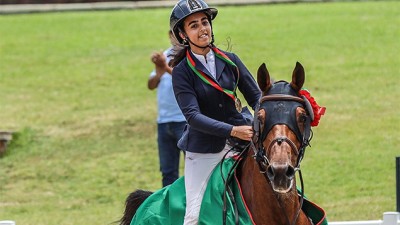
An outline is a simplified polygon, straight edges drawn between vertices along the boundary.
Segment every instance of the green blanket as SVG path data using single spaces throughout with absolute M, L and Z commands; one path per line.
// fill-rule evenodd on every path
M 185 196 L 184 177 L 181 177 L 172 184 L 154 193 L 144 201 L 144 203 L 140 206 L 131 222 L 131 225 L 182 225 L 185 212 Z M 210 180 L 204 195 L 201 208 L 199 220 L 199 225 L 208 225 L 223 224 L 222 217 L 223 199 L 224 185 L 221 179 L 221 174 L 220 165 L 218 165 L 211 176 Z M 238 183 L 234 180 L 230 186 L 234 194 L 239 212 L 239 224 L 254 224 L 247 210 L 243 201 Z M 322 209 L 313 203 L 305 199 L 303 206 L 303 211 L 312 219 L 314 224 L 319 225 L 327 225 L 325 213 Z M 230 199 L 227 198 L 227 214 L 226 225 L 235 225 L 234 207 Z M 234 163 L 234 159 L 230 158 L 223 163 L 222 170 L 225 177 Z

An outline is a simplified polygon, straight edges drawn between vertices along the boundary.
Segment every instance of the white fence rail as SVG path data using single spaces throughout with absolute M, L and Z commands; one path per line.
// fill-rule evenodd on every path
M 15 221 L 7 220 L 8 221 L 2 220 L 4 221 L 0 221 L 0 225 L 16 225 Z
M 398 212 L 386 212 L 384 213 L 383 214 L 383 220 L 362 221 L 355 221 L 337 222 L 328 222 L 329 225 L 400 225 L 400 213 Z

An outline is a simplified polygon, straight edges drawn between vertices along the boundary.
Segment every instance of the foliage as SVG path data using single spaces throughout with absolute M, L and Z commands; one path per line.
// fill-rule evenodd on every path
M 117 220 L 122 213 L 126 195 L 137 188 L 155 190 L 161 187 L 156 142 L 156 93 L 148 90 L 145 83 L 152 68 L 149 58 L 152 51 L 166 48 L 169 44 L 167 34 L 170 9 L 147 9 L 145 10 L 121 11 L 73 12 L 0 16 L 0 23 L 0 116 L 1 129 L 15 132 L 14 140 L 9 145 L 7 154 L 0 159 L 0 220 L 12 219 L 23 225 L 50 224 L 107 224 Z M 281 4 L 233 7 L 219 7 L 219 15 L 213 23 L 217 45 L 223 49 L 229 49 L 238 54 L 254 74 L 261 63 L 265 61 L 274 80 L 289 80 L 296 61 L 301 62 L 306 71 L 306 87 L 321 106 L 326 106 L 327 110 L 318 127 L 314 127 L 314 137 L 302 163 L 306 195 L 326 210 L 331 221 L 381 219 L 383 211 L 395 211 L 395 156 L 399 154 L 400 138 L 398 131 L 400 90 L 397 85 L 399 69 L 399 1 L 374 1 L 370 2 L 336 2 L 308 4 Z

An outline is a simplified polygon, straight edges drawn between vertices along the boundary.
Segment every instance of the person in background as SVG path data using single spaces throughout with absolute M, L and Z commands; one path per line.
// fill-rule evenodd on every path
M 184 127 L 186 123 L 183 115 L 175 99 L 172 86 L 172 68 L 168 66 L 172 49 L 172 46 L 163 52 L 154 52 L 151 56 L 151 61 L 155 64 L 155 69 L 152 71 L 148 80 L 148 88 L 151 90 L 157 89 L 157 102 L 158 106 L 157 129 L 157 137 L 160 166 L 160 170 L 162 174 L 162 186 L 164 187 L 174 182 L 179 176 L 180 150 L 177 146 L 177 142 L 181 138 Z M 169 31 L 169 37 L 172 45 L 174 45 L 174 41 L 175 39 L 171 31 Z
M 180 0 L 173 9 L 170 18 L 170 27 L 182 47 L 174 52 L 174 56 L 170 63 L 173 67 L 172 76 L 173 88 L 177 102 L 185 117 L 187 122 L 183 136 L 177 145 L 185 151 L 185 166 L 184 175 L 186 195 L 186 210 L 184 220 L 184 225 L 197 225 L 202 199 L 210 176 L 213 170 L 232 146 L 233 140 L 249 142 L 253 136 L 252 121 L 252 115 L 246 107 L 242 109 L 241 105 L 236 93 L 238 88 L 250 107 L 255 108 L 261 96 L 261 92 L 254 78 L 236 54 L 223 51 L 219 49 L 213 44 L 214 36 L 211 22 L 217 15 L 217 9 L 211 8 L 202 0 Z

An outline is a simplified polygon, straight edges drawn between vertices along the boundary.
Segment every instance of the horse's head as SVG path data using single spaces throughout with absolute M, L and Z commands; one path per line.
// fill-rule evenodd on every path
M 271 82 L 270 76 L 265 64 L 261 65 L 258 70 L 257 79 L 258 84 L 263 94 L 258 108 L 255 112 L 254 128 L 255 130 L 255 139 L 258 148 L 257 159 L 262 171 L 265 172 L 275 192 L 282 193 L 287 193 L 293 186 L 295 178 L 295 172 L 299 169 L 300 163 L 304 153 L 305 148 L 308 144 L 310 137 L 310 115 L 307 109 L 306 100 L 301 97 L 299 93 L 305 81 L 305 74 L 303 66 L 297 62 L 292 75 L 292 81 L 289 83 L 285 81 Z

